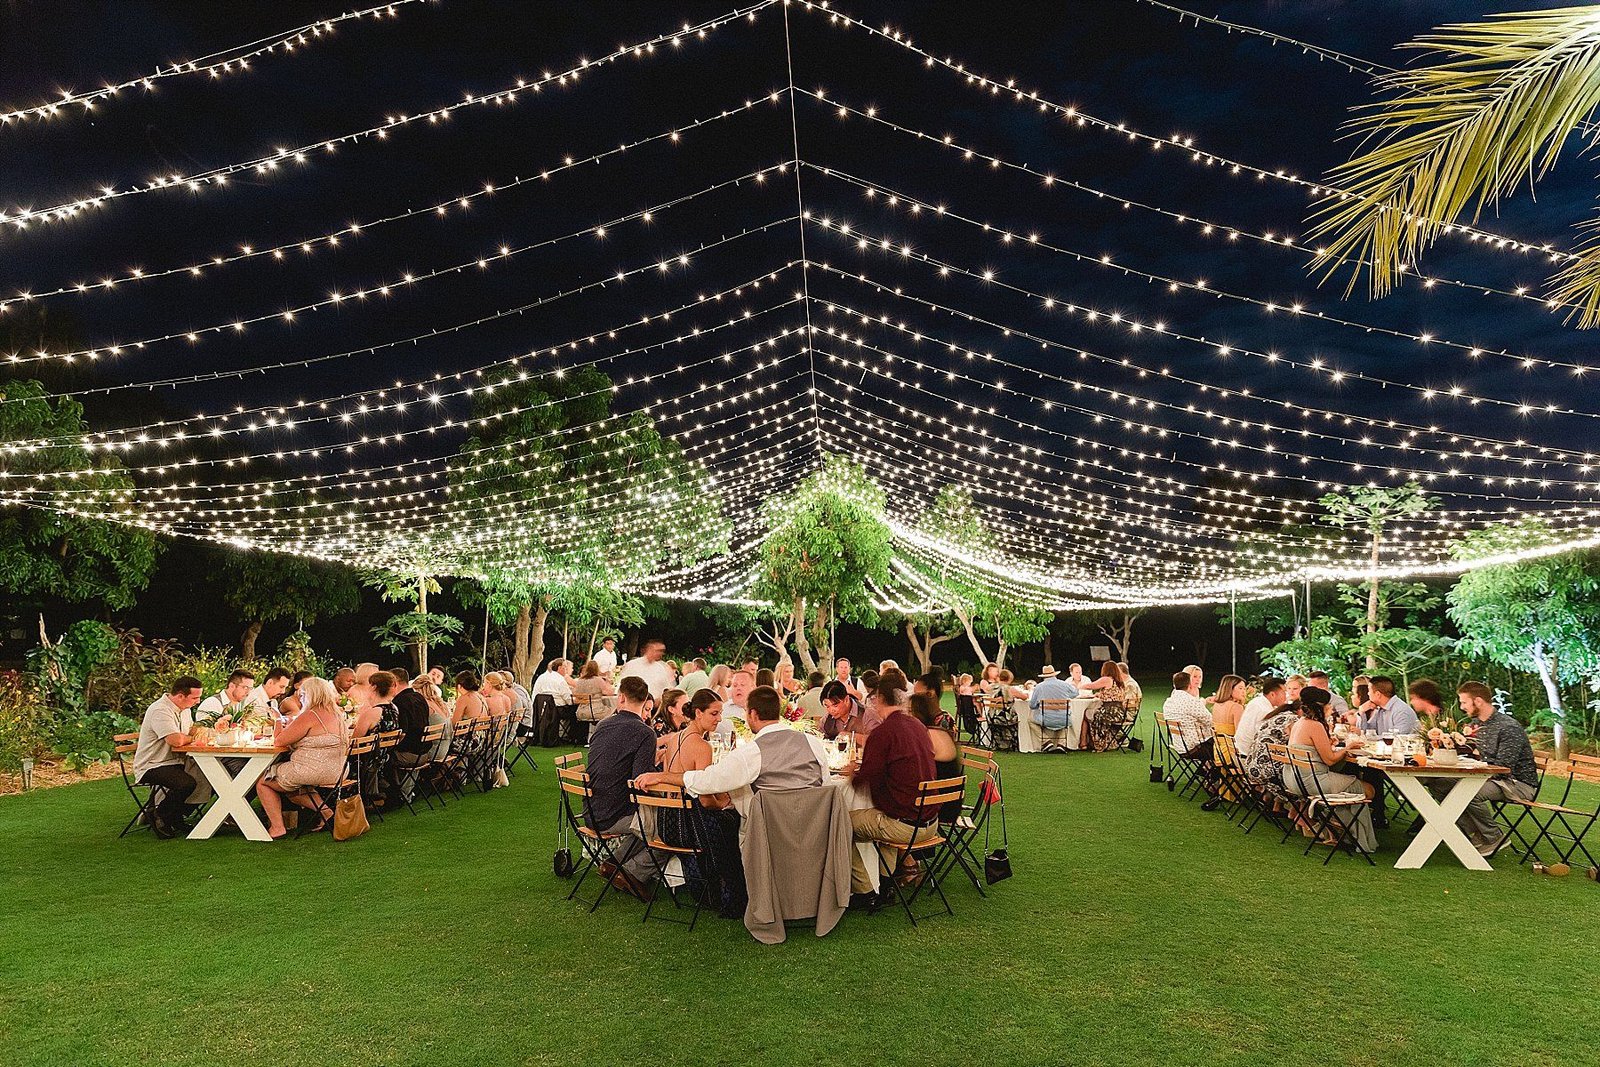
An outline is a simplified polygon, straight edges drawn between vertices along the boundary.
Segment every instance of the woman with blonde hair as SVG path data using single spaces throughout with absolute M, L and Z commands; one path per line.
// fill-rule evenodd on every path
M 320 813 L 322 819 L 312 831 L 320 830 L 334 817 L 317 790 L 336 786 L 343 776 L 351 735 L 350 722 L 337 706 L 337 696 L 330 682 L 312 677 L 303 684 L 300 691 L 305 708 L 286 725 L 278 727 L 275 733 L 276 743 L 289 749 L 289 757 L 271 767 L 257 784 L 256 793 L 268 821 L 268 835 L 277 840 L 286 834 L 282 805 L 285 797 L 298 806 Z

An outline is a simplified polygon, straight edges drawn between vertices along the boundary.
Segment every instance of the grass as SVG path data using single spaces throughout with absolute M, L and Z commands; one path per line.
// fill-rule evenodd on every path
M 1326 868 L 1261 831 L 1249 836 L 1147 781 L 1143 754 L 1004 757 L 1015 877 L 979 901 L 969 884 L 951 895 L 957 914 L 910 928 L 902 914 L 851 915 L 825 940 L 797 928 L 783 946 L 758 946 L 738 923 L 709 920 L 696 929 L 639 921 L 642 905 L 617 897 L 589 915 L 552 873 L 554 779 L 546 752 L 538 777 L 525 772 L 510 787 L 415 819 L 403 813 L 350 844 L 322 836 L 265 847 L 230 836 L 203 843 L 114 836 L 127 814 L 120 782 L 97 782 L 0 800 L 0 1059 L 9 1065 L 146 1063 L 535 1064 L 1028 1064 L 1575 1063 L 1600 1039 L 1592 992 L 1600 986 L 1600 957 L 1594 951 L 1600 888 L 1581 877 L 1540 878 L 1502 854 L 1494 874 L 1470 874 L 1445 857 L 1409 873 L 1337 858 Z

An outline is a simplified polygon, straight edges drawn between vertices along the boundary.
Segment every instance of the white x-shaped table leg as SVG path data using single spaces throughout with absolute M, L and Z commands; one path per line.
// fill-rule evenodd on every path
M 1395 864 L 1396 869 L 1415 869 L 1421 867 L 1440 844 L 1446 844 L 1467 869 L 1488 871 L 1493 869 L 1457 825 L 1457 820 L 1489 779 L 1482 775 L 1465 775 L 1457 777 L 1443 801 L 1437 801 L 1420 776 L 1409 774 L 1393 774 L 1388 779 L 1416 809 L 1424 825 Z
M 250 804 L 248 793 L 278 756 L 277 752 L 242 757 L 236 756 L 223 757 L 195 752 L 191 756 L 210 782 L 217 798 L 188 836 L 191 841 L 209 839 L 228 817 L 232 817 L 243 835 L 252 841 L 271 841 L 270 835 Z M 236 777 L 230 775 L 223 762 L 223 758 L 243 758 L 247 761 Z

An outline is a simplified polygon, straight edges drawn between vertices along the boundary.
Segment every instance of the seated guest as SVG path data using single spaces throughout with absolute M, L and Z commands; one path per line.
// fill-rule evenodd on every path
M 1100 677 L 1088 685 L 1088 690 L 1101 701 L 1099 706 L 1091 711 L 1085 723 L 1083 746 L 1096 751 L 1107 751 L 1118 747 L 1123 739 L 1120 724 L 1127 708 L 1129 699 L 1125 676 L 1118 662 L 1106 660 L 1102 665 Z
M 652 894 L 648 885 L 655 869 L 641 839 L 637 808 L 629 793 L 629 783 L 653 771 L 656 753 L 656 734 L 647 722 L 652 704 L 648 683 L 637 675 L 627 675 L 618 682 L 618 712 L 596 725 L 591 733 L 587 763 L 591 794 L 584 802 L 585 824 L 597 833 L 614 833 L 626 835 L 612 842 L 622 865 L 620 869 L 608 862 L 601 865 L 600 874 L 618 889 L 648 901 Z
M 1369 699 L 1357 709 L 1358 723 L 1362 730 L 1385 736 L 1419 733 L 1419 722 L 1415 710 L 1397 695 L 1394 681 L 1390 677 L 1380 675 L 1371 677 Z
M 654 704 L 654 708 L 650 723 L 658 739 L 657 766 L 661 766 L 662 743 L 671 740 L 673 744 L 679 739 L 688 719 L 688 697 L 679 689 L 669 689 L 663 692 L 660 702 Z
M 1263 723 L 1287 703 L 1284 682 L 1272 677 L 1263 677 L 1260 692 L 1245 705 L 1235 730 L 1235 747 L 1242 757 L 1250 757 L 1259 745 L 1257 734 Z
M 452 722 L 459 724 L 464 721 L 489 717 L 489 706 L 480 692 L 481 683 L 477 674 L 469 670 L 459 672 L 455 679 L 457 691 Z
M 1332 769 L 1344 760 L 1347 754 L 1362 745 L 1362 739 L 1356 736 L 1346 745 L 1335 745 L 1324 721 L 1329 702 L 1328 694 L 1317 688 L 1303 689 L 1298 704 L 1299 719 L 1291 727 L 1288 737 L 1289 746 L 1311 760 L 1311 771 L 1283 765 L 1281 779 L 1286 791 L 1303 796 L 1315 796 L 1319 787 L 1324 795 L 1353 792 L 1359 789 L 1370 801 L 1374 795 L 1372 787 L 1353 774 Z M 1348 825 L 1354 826 L 1356 840 L 1362 849 L 1371 852 L 1377 845 L 1370 803 L 1355 809 L 1340 808 L 1338 817 Z M 1314 773 L 1315 783 L 1309 779 Z
M 313 831 L 323 829 L 333 817 L 333 811 L 325 805 L 318 790 L 334 787 L 343 777 L 351 735 L 349 720 L 338 708 L 333 687 L 320 679 L 312 679 L 304 685 L 305 710 L 276 732 L 276 741 L 290 748 L 289 758 L 272 766 L 257 784 L 256 793 L 268 822 L 268 834 L 275 839 L 283 837 L 286 831 L 282 817 L 282 802 L 285 797 L 297 805 L 320 813 L 321 819 Z
M 292 677 L 291 672 L 281 667 L 274 667 L 269 670 L 259 685 L 252 689 L 244 702 L 254 706 L 257 711 L 266 714 L 278 712 L 280 697 L 289 690 Z
M 304 708 L 300 695 L 300 689 L 305 681 L 315 676 L 311 671 L 299 671 L 292 676 L 288 690 L 280 700 L 278 711 L 281 717 L 292 717 Z
M 686 664 L 687 671 L 681 678 L 679 687 L 691 697 L 700 689 L 708 686 L 710 682 L 706 661 L 702 658 L 697 658 Z
M 821 742 L 813 735 L 785 727 L 781 720 L 781 700 L 775 688 L 760 685 L 750 692 L 745 718 L 754 735 L 754 743 L 741 744 L 716 763 L 695 769 L 649 773 L 640 776 L 637 784 L 646 789 L 664 784 L 680 786 L 696 797 L 728 795 L 741 815 L 747 811 L 751 791 L 763 789 L 791 789 L 821 786 L 828 778 L 826 754 Z
M 445 672 L 442 667 L 433 666 L 425 673 L 428 679 L 442 694 L 445 681 Z
M 1491 689 L 1479 681 L 1466 681 L 1457 688 L 1461 707 L 1474 721 L 1475 730 L 1471 737 L 1481 758 L 1489 764 L 1507 767 L 1510 773 L 1493 776 L 1482 788 L 1458 820 L 1458 825 L 1484 857 L 1492 856 L 1512 839 L 1495 818 L 1492 802 L 1506 800 L 1531 801 L 1538 795 L 1539 773 L 1527 732 L 1515 719 L 1495 708 Z M 1453 783 L 1446 780 L 1427 780 L 1430 790 L 1442 799 Z
M 549 695 L 556 706 L 567 706 L 575 703 L 575 695 L 571 687 L 571 679 L 572 665 L 570 661 L 559 657 L 549 661 L 547 668 L 535 681 L 531 692 L 531 696 Z M 594 669 L 597 676 L 599 669 L 596 664 Z
M 930 836 L 926 824 L 918 826 L 917 800 L 920 783 L 936 778 L 933 748 L 926 727 L 910 715 L 901 713 L 908 695 L 895 676 L 881 677 L 874 695 L 881 720 L 859 760 L 841 769 L 841 775 L 868 789 L 873 807 L 850 812 L 855 840 L 907 844 L 915 836 Z M 859 850 L 852 850 L 852 892 L 858 896 L 870 893 L 873 886 Z M 878 848 L 880 858 L 892 876 L 897 866 L 898 851 Z M 925 817 L 930 824 L 937 819 L 938 812 L 928 812 Z
M 931 693 L 912 694 L 909 703 L 909 712 L 926 727 L 933 752 L 936 779 L 947 779 L 964 775 L 959 748 L 955 737 L 953 720 L 950 715 L 942 710 L 938 699 Z M 951 823 L 962 814 L 962 800 L 956 799 L 941 805 L 940 820 Z
M 1425 715 L 1436 718 L 1443 712 L 1443 695 L 1438 685 L 1430 679 L 1423 678 L 1411 683 L 1408 688 L 1408 704 L 1420 715 Z
M 756 687 L 776 688 L 776 678 L 775 674 L 771 669 L 761 668 L 755 674 L 755 681 Z
M 391 697 L 402 737 L 395 751 L 396 770 L 413 767 L 430 759 L 433 754 L 423 740 L 424 733 L 435 720 L 429 701 L 410 683 L 408 670 L 403 667 L 394 667 L 387 672 L 395 679 L 396 688 Z M 409 786 L 403 777 L 396 777 L 403 790 L 402 800 L 409 795 Z M 431 683 L 423 678 L 417 685 L 431 687 Z M 441 709 L 440 722 L 447 721 Z
M 589 699 L 592 721 L 598 722 L 611 714 L 615 707 L 616 690 L 602 672 L 599 664 L 592 659 L 583 664 L 578 677 L 567 684 L 574 702 L 582 698 Z
M 823 686 L 819 698 L 825 714 L 822 723 L 823 737 L 832 741 L 844 733 L 854 735 L 856 745 L 862 744 L 870 730 L 866 722 L 866 710 L 853 692 L 835 678 Z
M 971 696 L 975 695 L 975 687 L 973 675 L 966 673 L 961 673 L 956 680 L 956 692 L 958 696 Z
M 1330 708 L 1337 721 L 1344 721 L 1351 711 L 1346 699 L 1338 694 L 1331 691 L 1330 676 L 1326 671 L 1314 670 L 1306 675 L 1307 685 L 1329 692 L 1330 696 Z
M 1039 683 L 1034 686 L 1028 699 L 1032 722 L 1044 729 L 1055 730 L 1066 729 L 1070 723 L 1070 713 L 1066 710 L 1044 710 L 1041 705 L 1046 701 L 1069 701 L 1079 695 L 1078 689 L 1068 680 L 1059 675 L 1051 664 L 1042 668 Z
M 188 804 L 204 777 L 184 753 L 190 745 L 189 731 L 193 725 L 191 711 L 201 700 L 203 689 L 200 679 L 186 675 L 174 679 L 167 692 L 148 707 L 141 722 L 132 770 L 134 781 L 158 789 L 158 800 L 151 813 L 151 827 L 158 837 L 169 839 L 182 833 Z
M 987 663 L 983 668 L 976 686 L 979 695 L 986 696 L 992 695 L 999 687 L 999 681 L 1000 669 L 998 665 L 993 663 Z
M 1236 732 L 1238 724 L 1244 713 L 1244 701 L 1248 690 L 1244 681 L 1240 676 L 1229 674 L 1222 678 L 1212 703 L 1211 712 L 1214 728 L 1218 731 Z
M 717 664 L 712 667 L 708 676 L 708 685 L 716 691 L 725 702 L 729 694 L 733 670 L 728 664 Z
M 246 709 L 246 704 L 255 684 L 255 677 L 252 671 L 240 669 L 231 673 L 223 689 L 200 702 L 194 713 L 194 719 L 203 723 L 215 723 L 225 718 L 232 720 L 241 717 Z M 269 709 L 262 704 L 254 709 L 261 714 L 269 714 Z
M 878 673 L 875 669 L 869 668 L 860 676 L 858 685 L 856 689 L 856 695 L 864 708 L 867 704 L 876 686 L 878 679 Z
M 1287 745 L 1290 730 L 1298 718 L 1298 705 L 1290 706 L 1283 699 L 1283 686 L 1281 681 L 1271 679 L 1275 686 L 1272 699 L 1275 703 L 1266 704 L 1266 711 L 1257 715 L 1252 727 L 1252 743 L 1248 750 L 1241 747 L 1236 733 L 1235 745 L 1241 767 L 1249 777 L 1276 793 L 1282 793 L 1280 766 L 1271 756 L 1270 745 Z M 1254 713 L 1247 709 L 1246 720 Z M 1242 733 L 1245 725 L 1242 721 L 1240 728 Z
M 774 672 L 776 683 L 775 687 L 783 698 L 790 699 L 798 696 L 805 692 L 807 688 L 795 675 L 793 662 L 787 659 L 783 659 L 778 663 Z
M 1179 727 L 1177 737 L 1169 731 L 1169 740 L 1177 755 L 1195 763 L 1209 796 L 1202 806 L 1202 810 L 1214 810 L 1219 803 L 1213 759 L 1214 727 L 1209 709 L 1199 695 L 1200 673 L 1185 670 L 1175 673 L 1172 678 L 1174 690 L 1163 706 L 1163 715 Z
M 814 670 L 808 673 L 805 685 L 805 690 L 796 703 L 802 715 L 819 720 L 825 714 L 821 702 L 821 695 L 826 678 L 820 670 Z
M 732 737 L 736 731 L 733 721 L 746 722 L 745 704 L 750 694 L 756 686 L 755 673 L 742 669 L 732 673 L 729 684 L 729 691 L 724 701 L 722 721 L 719 726 L 719 736 L 725 739 Z
M 331 681 L 337 697 L 344 698 L 356 682 L 356 671 L 349 667 L 341 667 L 335 673 Z
M 1142 689 L 1132 675 L 1127 662 L 1118 663 L 1124 682 L 1124 687 L 1128 695 L 1128 701 L 1132 707 L 1136 708 L 1142 703 Z
M 498 672 L 492 671 L 484 675 L 481 693 L 486 703 L 491 717 L 496 717 L 510 714 L 513 703 L 512 697 L 504 680 Z
M 499 675 L 505 691 L 511 702 L 511 714 L 513 722 L 524 728 L 531 727 L 533 722 L 532 707 L 532 692 L 518 683 L 512 671 L 499 671 Z
M 1353 710 L 1358 709 L 1370 699 L 1370 689 L 1371 677 L 1363 674 L 1354 676 L 1352 680 L 1352 691 L 1349 705 Z M 1358 720 L 1350 720 L 1352 725 L 1359 725 Z
M 713 756 L 709 735 L 714 732 L 721 715 L 721 700 L 708 688 L 704 688 L 692 698 L 684 696 L 681 691 L 669 690 L 664 696 L 664 703 L 674 708 L 673 717 L 682 724 L 678 731 L 657 738 L 657 768 L 666 771 L 684 771 L 711 766 Z
M 880 676 L 887 671 L 891 669 L 903 672 L 897 662 L 892 659 L 883 659 L 878 666 L 878 672 Z
M 936 702 L 942 697 L 944 688 L 944 676 L 939 670 L 935 669 L 927 672 L 915 679 L 913 683 L 913 694 L 930 694 L 934 697 Z
M 1074 662 L 1069 665 L 1068 672 L 1064 680 L 1073 687 L 1076 692 L 1081 694 L 1089 683 L 1081 664 Z
M 1008 668 L 1000 670 L 999 679 L 1000 684 L 999 691 L 1001 695 L 1013 700 L 1021 700 L 1026 701 L 1030 695 L 1030 690 L 1026 687 L 1015 685 L 1015 675 Z
M 379 670 L 377 663 L 366 662 L 357 664 L 354 670 L 356 683 L 360 683 L 366 681 L 369 676 Z
M 865 700 L 865 690 L 858 680 L 853 680 L 851 675 L 852 667 L 851 661 L 845 657 L 838 657 L 835 662 L 835 679 L 839 681 L 859 700 Z
M 1296 673 L 1288 676 L 1285 680 L 1285 689 L 1286 703 L 1296 703 L 1300 700 L 1300 696 L 1308 681 L 1304 675 Z
M 359 738 L 371 733 L 391 731 L 398 728 L 398 714 L 390 698 L 397 686 L 394 676 L 385 671 L 376 671 L 368 674 L 365 680 L 356 684 L 350 694 L 356 701 L 357 710 L 352 736 Z

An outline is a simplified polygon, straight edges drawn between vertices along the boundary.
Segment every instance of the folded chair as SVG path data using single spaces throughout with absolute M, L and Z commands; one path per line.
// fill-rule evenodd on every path
M 1289 746 L 1288 758 L 1303 792 L 1307 795 L 1306 815 L 1312 831 L 1311 838 L 1302 854 L 1306 855 L 1326 834 L 1335 838 L 1322 864 L 1327 865 L 1335 853 L 1346 847 L 1353 853 L 1362 856 L 1371 865 L 1375 865 L 1371 853 L 1361 845 L 1356 829 L 1360 814 L 1371 805 L 1364 792 L 1330 792 L 1326 790 L 1316 769 L 1317 762 L 1310 753 L 1296 746 Z
M 517 763 L 524 763 L 535 772 L 539 770 L 532 751 L 538 740 L 537 734 L 534 727 L 523 729 L 518 719 L 512 715 L 508 732 L 511 755 L 504 765 L 509 776 L 514 776 Z
M 874 842 L 883 872 L 880 881 L 887 883 L 914 926 L 919 922 L 913 906 L 924 891 L 930 889 L 937 894 L 944 907 L 944 914 L 954 914 L 942 887 L 942 876 L 949 868 L 948 855 L 951 843 L 938 822 L 938 811 L 945 803 L 964 799 L 966 776 L 957 777 L 919 782 L 914 818 L 916 827 L 909 842 L 902 844 L 884 841 Z M 887 851 L 918 858 L 920 873 L 907 891 L 899 876 L 900 866 L 890 872 L 884 858 Z
M 1570 791 L 1574 781 L 1600 786 L 1600 758 L 1575 754 L 1569 756 L 1569 778 L 1560 802 L 1552 804 L 1538 801 L 1510 802 L 1523 806 L 1537 828 L 1537 832 L 1519 859 L 1519 866 L 1530 859 L 1541 860 L 1538 847 L 1547 841 L 1556 854 L 1558 863 L 1568 864 L 1574 854 L 1580 852 L 1590 866 L 1598 865 L 1584 843 L 1586 835 L 1600 817 L 1600 803 L 1592 810 L 1570 805 Z
M 682 909 L 678 893 L 684 892 L 692 899 L 693 909 L 686 925 L 693 930 L 706 901 L 716 899 L 720 886 L 713 853 L 706 833 L 698 800 L 675 786 L 660 786 L 651 790 L 640 789 L 630 784 L 629 792 L 641 812 L 641 824 L 649 829 L 645 836 L 645 846 L 656 872 L 659 885 L 665 888 L 672 902 L 675 913 Z M 668 878 L 668 866 L 676 858 L 683 876 L 681 884 L 675 886 Z M 659 893 L 648 902 L 642 921 L 649 921 Z M 666 921 L 685 922 L 681 918 L 662 916 Z
M 616 842 L 629 836 L 621 833 L 601 832 L 589 826 L 583 809 L 592 792 L 589 777 L 579 762 L 561 766 L 558 759 L 557 773 L 563 817 L 573 837 L 579 843 L 582 858 L 576 869 L 578 876 L 566 899 L 571 900 L 577 895 L 588 875 L 605 863 L 621 869 L 621 859 L 616 850 Z M 611 887 L 610 881 L 602 876 L 600 891 L 588 909 L 593 913 Z
M 941 876 L 953 865 L 959 865 L 982 897 L 987 895 L 983 876 L 984 860 L 977 850 L 978 834 L 986 835 L 994 802 L 1001 797 L 999 768 L 990 750 L 961 746 L 961 764 L 967 773 L 965 794 L 961 812 L 954 820 L 941 821 L 941 828 L 949 843 Z
M 119 839 L 141 827 L 151 827 L 154 822 L 154 812 L 162 791 L 160 786 L 138 784 L 132 778 L 127 762 L 137 750 L 138 732 L 115 735 L 113 739 L 115 756 L 123 783 L 136 807 L 134 813 L 119 835 Z M 147 790 L 143 798 L 139 794 L 138 789 Z

